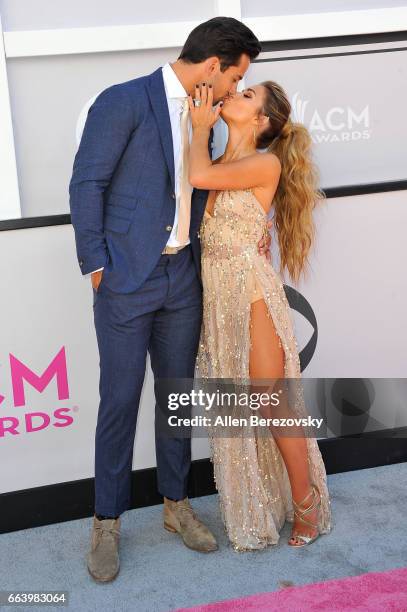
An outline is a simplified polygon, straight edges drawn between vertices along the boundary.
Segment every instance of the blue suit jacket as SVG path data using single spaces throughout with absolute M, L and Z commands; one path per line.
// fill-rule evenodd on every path
M 101 92 L 89 109 L 80 144 L 74 160 L 73 171 L 69 186 L 71 220 L 74 229 L 77 257 L 83 275 L 103 266 L 103 283 L 115 292 L 124 293 L 136 290 L 148 276 L 157 263 L 170 235 L 175 215 L 175 174 L 171 126 L 161 67 L 149 75 L 111 86 Z M 200 278 L 200 244 L 198 234 L 209 190 L 193 189 L 191 207 L 190 238 L 195 264 Z M 213 134 L 212 129 L 208 147 L 211 154 Z

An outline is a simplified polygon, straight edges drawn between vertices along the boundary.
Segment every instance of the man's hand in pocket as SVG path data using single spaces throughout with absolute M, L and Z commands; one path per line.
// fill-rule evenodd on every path
M 102 278 L 103 272 L 103 270 L 99 270 L 91 273 L 91 279 L 92 287 L 97 291 Z

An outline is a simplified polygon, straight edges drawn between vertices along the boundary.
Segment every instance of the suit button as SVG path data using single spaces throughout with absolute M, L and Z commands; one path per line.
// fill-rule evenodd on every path
M 83 260 L 80 260 L 79 263 L 80 266 L 84 265 L 83 264 Z
M 171 231 L 172 230 L 172 226 L 171 225 L 167 225 L 166 227 L 166 231 Z
M 176 197 L 175 193 L 172 193 L 171 196 L 174 200 Z

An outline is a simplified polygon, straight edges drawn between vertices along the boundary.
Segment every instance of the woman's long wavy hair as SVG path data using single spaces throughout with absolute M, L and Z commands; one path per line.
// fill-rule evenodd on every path
M 291 105 L 282 87 L 274 81 L 269 80 L 261 83 L 266 89 L 265 103 L 261 113 L 269 117 L 270 127 L 263 131 L 256 139 L 256 148 L 271 151 L 279 158 L 281 165 L 281 175 L 273 201 L 275 210 L 273 222 L 277 232 L 280 255 L 280 275 L 286 267 L 291 277 L 296 283 L 303 272 L 306 277 L 306 269 L 309 265 L 308 257 L 316 232 L 312 213 L 318 202 L 324 200 L 326 196 L 318 187 L 319 179 L 319 172 L 312 159 L 312 140 L 309 132 L 303 124 L 294 122 L 290 119 Z

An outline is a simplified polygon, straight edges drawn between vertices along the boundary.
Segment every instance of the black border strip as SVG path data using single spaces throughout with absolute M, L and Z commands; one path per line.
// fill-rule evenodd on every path
M 407 31 L 403 31 L 385 32 L 381 32 L 365 34 L 361 34 L 321 37 L 298 39 L 289 39 L 273 41 L 265 41 L 261 43 L 262 47 L 262 52 L 277 51 L 284 51 L 300 49 L 311 49 L 341 46 L 376 44 L 401 41 L 407 41 Z M 260 60 L 254 60 L 255 62 Z
M 377 193 L 403 190 L 407 190 L 407 180 L 398 180 L 379 183 L 364 184 L 333 187 L 322 189 L 327 198 L 345 197 L 357 195 L 365 195 L 371 193 Z M 71 218 L 70 214 L 62 214 L 58 215 L 53 215 L 33 217 L 28 217 L 6 220 L 0 220 L 0 231 L 6 231 L 58 225 L 71 224 Z
M 1 517 L 0 534 L 57 523 L 91 517 L 94 511 L 94 477 L 80 480 L 49 485 L 0 494 L 0 511 Z M 352 436 L 317 440 L 325 466 L 327 474 L 331 474 L 407 462 L 407 428 L 400 428 Z M 156 467 L 132 472 L 132 494 L 131 509 L 150 506 L 162 503 L 162 497 L 157 491 Z M 211 459 L 193 460 L 190 473 L 188 495 L 191 498 L 216 493 Z
M 323 53 L 303 55 L 298 55 L 286 57 L 270 58 L 258 59 L 253 61 L 253 63 L 270 63 L 282 61 L 303 60 L 319 58 L 327 58 L 345 56 L 359 55 L 370 54 L 394 52 L 406 51 L 407 47 L 400 47 L 398 48 L 377 49 L 373 50 L 353 51 L 338 52 L 334 53 Z

